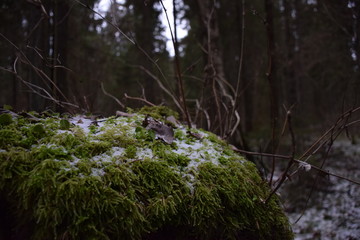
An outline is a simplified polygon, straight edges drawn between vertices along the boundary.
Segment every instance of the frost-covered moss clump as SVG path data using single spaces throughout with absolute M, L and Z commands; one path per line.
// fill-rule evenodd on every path
M 42 239 L 234 239 L 291 239 L 292 235 L 288 222 L 275 197 L 267 204 L 262 203 L 270 191 L 259 175 L 254 165 L 232 151 L 227 144 L 212 134 L 203 130 L 191 129 L 191 133 L 182 125 L 172 126 L 173 132 L 169 140 L 164 140 L 159 132 L 144 125 L 144 120 L 151 117 L 152 108 L 140 113 L 125 117 L 113 117 L 93 120 L 84 116 L 48 116 L 34 113 L 23 116 L 4 114 L 0 115 L 0 185 L 1 201 L 5 203 L 7 215 L 14 219 L 5 226 L 1 226 L 5 235 L 14 235 L 19 234 L 27 238 Z M 159 115 L 154 115 L 154 121 L 161 126 L 165 119 L 159 119 Z

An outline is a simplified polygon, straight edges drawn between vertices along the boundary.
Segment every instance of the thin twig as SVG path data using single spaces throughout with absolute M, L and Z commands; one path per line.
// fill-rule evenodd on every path
M 317 152 L 317 151 L 320 147 L 324 145 L 324 143 L 320 144 L 336 127 L 347 117 L 352 114 L 358 111 L 360 111 L 360 105 L 359 107 L 353 108 L 349 110 L 342 114 L 332 126 L 320 137 L 301 155 L 300 159 L 302 159 L 307 156 L 310 155 L 312 155 Z M 319 144 L 321 145 L 315 150 L 313 150 Z
M 209 129 L 211 128 L 211 122 L 210 117 L 207 111 L 201 107 L 201 106 L 198 100 L 196 100 L 196 105 L 197 109 L 203 112 L 206 118 L 208 130 Z
M 136 45 L 135 41 L 132 39 L 126 34 L 117 26 L 113 23 L 109 21 L 101 14 L 95 10 L 90 7 L 89 5 L 85 4 L 82 2 L 78 0 L 72 0 L 76 2 L 78 2 L 77 3 L 93 12 L 94 14 L 98 15 L 101 19 L 105 21 L 117 30 L 123 36 L 131 43 L 134 45 Z
M 237 80 L 235 94 L 234 98 L 234 102 L 232 105 L 232 113 L 230 116 L 229 125 L 231 125 L 232 119 L 236 111 L 237 105 L 238 99 L 239 101 L 239 96 L 240 84 L 242 76 L 243 60 L 244 51 L 245 33 L 245 0 L 242 0 L 242 15 L 241 22 L 242 20 L 241 30 L 241 34 L 240 53 L 240 58 L 239 63 Z M 234 134 L 235 130 L 240 122 L 238 120 L 240 119 L 237 115 L 237 121 L 235 124 L 229 135 L 226 137 L 230 137 Z
M 291 119 L 291 112 L 289 109 L 287 112 L 287 119 L 289 131 L 291 136 L 292 144 L 292 149 L 290 158 L 288 164 L 281 177 L 279 182 L 269 195 L 265 201 L 265 203 L 267 203 L 275 192 L 278 190 L 286 179 L 287 176 L 290 169 L 294 163 L 295 151 L 295 147 L 296 145 L 294 133 L 292 128 Z M 274 162 L 275 157 L 273 157 L 273 164 Z M 275 167 L 276 166 L 273 166 L 273 170 Z
M 82 6 L 88 9 L 97 15 L 104 21 L 106 22 L 120 32 L 122 36 L 123 36 L 132 44 L 142 53 L 143 53 L 148 60 L 155 66 L 159 73 L 160 73 L 161 77 L 168 86 L 168 88 L 165 87 L 163 83 L 160 79 L 156 77 L 157 81 L 157 82 L 162 89 L 168 94 L 172 97 L 172 99 L 177 107 L 182 110 L 181 103 L 180 105 L 179 101 L 171 88 L 169 83 L 166 77 L 161 68 L 156 61 L 152 58 L 150 56 L 137 42 L 135 39 L 133 39 L 126 34 L 117 26 L 112 22 L 107 19 L 101 14 L 89 6 L 78 0 L 73 0 L 80 4 Z M 151 72 L 148 70 L 145 71 L 149 74 Z M 143 66 L 143 70 L 145 70 Z M 154 76 L 153 79 L 155 79 Z
M 0 33 L 0 36 L 3 38 L 12 46 L 17 50 L 18 55 L 13 65 L 15 74 L 19 74 L 18 73 L 16 69 L 16 63 L 18 59 L 23 63 L 29 65 L 40 78 L 47 87 L 50 88 L 50 86 L 46 83 L 48 82 L 55 88 L 60 95 L 64 98 L 65 102 L 69 102 L 69 100 L 67 98 L 54 82 L 51 78 L 44 73 L 44 71 L 38 68 L 34 65 L 31 62 L 27 57 L 23 51 L 10 40 L 7 37 Z
M 165 87 L 162 81 L 153 73 L 152 72 L 141 65 L 129 65 L 129 66 L 138 68 L 143 71 L 156 81 L 161 89 L 167 94 L 171 97 L 176 106 L 182 111 L 183 110 L 181 106 L 181 105 L 176 97 L 169 89 Z
M 170 22 L 168 17 L 167 10 L 164 5 L 162 0 L 160 0 L 160 2 L 164 11 L 170 31 L 172 41 L 175 53 L 175 62 L 177 75 L 178 83 L 180 94 L 180 101 L 182 105 L 185 118 L 187 122 L 189 129 L 192 127 L 191 124 L 190 115 L 187 108 L 184 91 L 184 85 L 181 72 L 179 57 L 179 53 L 178 48 L 177 39 L 175 39 L 173 33 Z
M 295 159 L 295 158 L 292 160 L 299 164 L 304 165 L 304 164 L 312 166 L 311 167 L 311 168 L 319 172 L 325 173 L 327 175 L 333 176 L 337 178 L 342 179 L 355 184 L 360 185 L 360 182 L 343 176 L 333 173 L 324 170 L 316 166 L 309 163 L 303 161 L 299 159 Z M 256 156 L 267 157 L 271 158 L 273 157 L 281 159 L 285 159 L 287 160 L 291 159 L 291 156 L 289 156 L 277 154 L 266 153 L 258 152 L 247 151 L 239 149 L 233 147 L 233 150 L 236 152 L 243 154 L 253 155 Z
M 0 70 L 8 72 L 12 74 L 26 86 L 30 89 L 32 93 L 34 93 L 43 98 L 51 101 L 55 103 L 61 107 L 65 107 L 63 106 L 65 105 L 76 108 L 81 109 L 78 105 L 68 102 L 61 101 L 57 99 L 56 99 L 45 89 L 36 85 L 26 81 L 15 71 L 13 71 L 9 69 L 4 68 L 0 66 Z M 17 58 L 16 61 L 13 63 L 16 65 Z
M 322 158 L 322 162 L 320 166 L 320 169 L 322 169 L 329 155 L 331 149 L 336 138 L 341 134 L 342 130 L 342 126 L 346 126 L 346 124 L 349 120 L 351 116 L 351 113 L 345 117 L 344 123 L 337 129 L 333 129 L 329 138 L 329 142 L 330 141 L 328 145 L 327 150 Z M 316 185 L 317 185 L 320 175 L 321 174 L 317 174 L 315 179 L 311 188 L 311 190 L 308 196 L 304 207 L 302 212 L 299 216 L 295 222 L 296 223 L 301 219 L 305 212 L 312 194 L 314 191 Z
M 109 97 L 113 99 L 123 108 L 125 108 L 125 105 L 117 98 L 109 93 L 105 90 L 103 82 L 101 82 L 101 88 L 104 94 Z
M 155 107 L 153 106 L 157 106 L 156 105 L 148 101 L 147 99 L 138 97 L 134 97 L 128 96 L 125 92 L 124 96 L 126 96 L 124 97 L 128 99 L 141 101 L 149 105 Z

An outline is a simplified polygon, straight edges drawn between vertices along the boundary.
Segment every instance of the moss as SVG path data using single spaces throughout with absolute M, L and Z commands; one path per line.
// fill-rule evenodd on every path
M 152 117 L 156 119 L 160 119 L 161 120 L 166 119 L 166 117 L 173 116 L 177 119 L 178 119 L 179 115 L 178 113 L 165 106 L 151 106 L 153 107 L 147 106 L 143 106 L 138 112 L 138 113 L 151 116 Z
M 132 136 L 131 136 L 123 129 L 113 128 L 115 129 L 107 129 L 97 136 L 97 140 L 102 141 L 108 142 L 112 144 L 114 146 L 118 146 L 125 147 L 136 143 L 136 139 Z
M 179 129 L 175 129 L 174 132 L 174 138 L 181 140 L 184 140 L 186 137 L 186 133 L 185 135 L 183 131 Z
M 132 159 L 135 158 L 137 149 L 136 146 L 132 145 L 130 145 L 126 147 L 125 152 L 125 157 L 128 158 Z
M 166 159 L 170 165 L 176 165 L 174 166 L 184 167 L 188 166 L 191 160 L 186 156 L 178 154 L 170 154 L 166 156 Z
M 144 128 L 139 126 L 140 127 L 136 127 L 135 132 L 135 138 L 140 141 L 148 141 L 152 142 L 155 138 L 155 132 L 152 130 L 148 130 Z
M 216 135 L 212 133 L 209 133 L 207 137 L 211 142 L 216 143 L 223 146 L 227 146 L 227 143 L 219 137 Z
M 0 126 L 5 126 L 11 124 L 13 122 L 12 117 L 10 114 L 6 113 L 2 114 L 0 114 Z
M 175 141 L 170 145 L 155 137 L 155 133 L 140 126 L 145 115 L 138 115 L 128 118 L 110 118 L 99 120 L 97 126 L 91 123 L 84 127 L 68 116 L 65 121 L 57 115 L 41 118 L 35 122 L 23 117 L 19 117 L 0 129 L 0 193 L 7 198 L 7 207 L 12 209 L 15 231 L 21 232 L 26 239 L 213 239 L 292 239 L 292 234 L 287 220 L 275 195 L 267 205 L 262 202 L 270 192 L 267 184 L 260 178 L 254 165 L 232 151 L 226 143 L 210 133 L 200 130 L 193 130 L 203 136 L 202 140 L 185 135 L 186 128 L 180 127 L 175 130 Z M 11 231 L 2 226 L 1 231 Z
M 110 142 L 105 142 L 107 141 L 102 142 L 86 141 L 76 147 L 73 151 L 73 153 L 76 157 L 81 158 L 85 158 L 93 156 L 98 155 L 105 152 L 110 149 L 111 145 L 112 146 Z
M 18 131 L 12 128 L 9 128 L 5 129 L 0 129 L 0 148 L 3 149 L 7 149 L 13 146 L 15 146 L 21 141 L 22 137 L 21 133 Z
M 60 129 L 63 130 L 69 130 L 70 126 L 70 122 L 69 121 L 65 119 L 61 119 L 60 122 Z

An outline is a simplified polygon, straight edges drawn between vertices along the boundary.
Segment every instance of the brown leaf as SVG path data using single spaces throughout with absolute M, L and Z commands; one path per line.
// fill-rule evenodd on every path
M 146 116 L 143 122 L 143 126 L 147 128 L 145 129 L 150 129 L 154 131 L 155 133 L 156 138 L 160 138 L 161 139 L 165 142 L 169 144 L 171 144 L 174 140 L 174 133 L 173 128 L 168 126 L 163 123 L 148 116 Z

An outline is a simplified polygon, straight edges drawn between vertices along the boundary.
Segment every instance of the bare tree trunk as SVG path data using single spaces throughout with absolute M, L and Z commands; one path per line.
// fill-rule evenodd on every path
M 137 44 L 151 57 L 153 57 L 154 49 L 154 33 L 156 25 L 156 21 L 155 12 L 153 7 L 156 0 L 147 0 L 145 5 L 143 0 L 137 0 L 133 1 L 134 7 L 134 13 L 137 19 L 135 25 L 135 33 Z M 145 85 L 145 93 L 147 98 L 150 102 L 154 102 L 157 97 L 157 93 L 155 93 L 155 88 L 153 79 L 149 75 L 142 71 L 141 77 Z M 153 64 L 149 59 L 145 58 L 141 52 L 138 52 L 138 57 L 137 57 L 139 65 L 141 65 L 146 69 L 150 70 L 153 68 Z
M 276 80 L 276 64 L 275 54 L 276 48 L 275 50 L 274 28 L 273 5 L 273 0 L 266 0 L 264 1 L 266 16 L 265 23 L 266 27 L 268 43 L 268 62 L 266 76 L 269 84 L 270 90 L 270 110 L 271 112 L 270 117 L 272 133 L 271 140 L 267 150 L 268 151 L 275 154 L 277 150 L 279 140 L 278 135 L 278 126 L 279 110 L 278 106 L 279 90 L 278 92 L 279 87 Z M 275 168 L 275 158 L 272 158 L 272 170 L 270 178 L 270 185 L 272 184 L 273 176 Z
M 212 128 L 211 130 L 217 132 L 222 136 L 226 133 L 224 127 L 226 120 L 224 114 L 224 108 L 223 103 L 231 98 L 226 85 L 225 86 L 226 79 L 224 71 L 223 58 L 223 53 L 219 43 L 220 35 L 218 20 L 216 14 L 216 9 L 213 1 L 205 0 L 197 0 L 198 5 L 200 12 L 201 25 L 204 30 L 204 39 L 203 44 L 205 51 L 206 58 L 205 77 L 205 88 L 210 88 L 210 94 L 212 95 L 207 104 L 209 108 L 209 112 L 213 121 Z
M 295 58 L 294 60 L 295 54 L 294 55 L 295 48 L 294 29 L 294 25 L 292 22 L 291 12 L 293 9 L 291 5 L 293 1 L 283 0 L 284 12 L 285 35 L 286 53 L 286 57 L 285 82 L 286 80 L 285 89 L 285 94 L 287 103 L 291 105 L 297 102 L 297 79 L 295 76 L 294 68 L 295 64 Z
M 277 124 L 279 113 L 278 102 L 279 104 L 279 95 L 277 79 L 276 53 L 274 32 L 274 28 L 273 5 L 273 0 L 265 0 L 266 24 L 266 28 L 268 41 L 268 62 L 266 75 L 269 83 L 271 94 L 271 114 L 274 121 L 275 127 Z
M 68 47 L 68 18 L 69 6 L 67 2 L 58 0 L 55 4 L 57 9 L 57 17 L 55 22 L 54 22 L 56 30 L 55 34 L 58 35 L 54 39 L 54 52 L 58 55 L 54 55 L 55 59 L 59 59 L 58 64 L 65 66 L 67 65 Z M 67 71 L 64 69 L 60 69 L 54 68 L 55 73 L 54 76 L 58 86 L 63 95 L 67 96 L 69 91 L 69 87 L 67 75 Z M 66 99 L 59 98 L 61 100 L 66 101 Z

